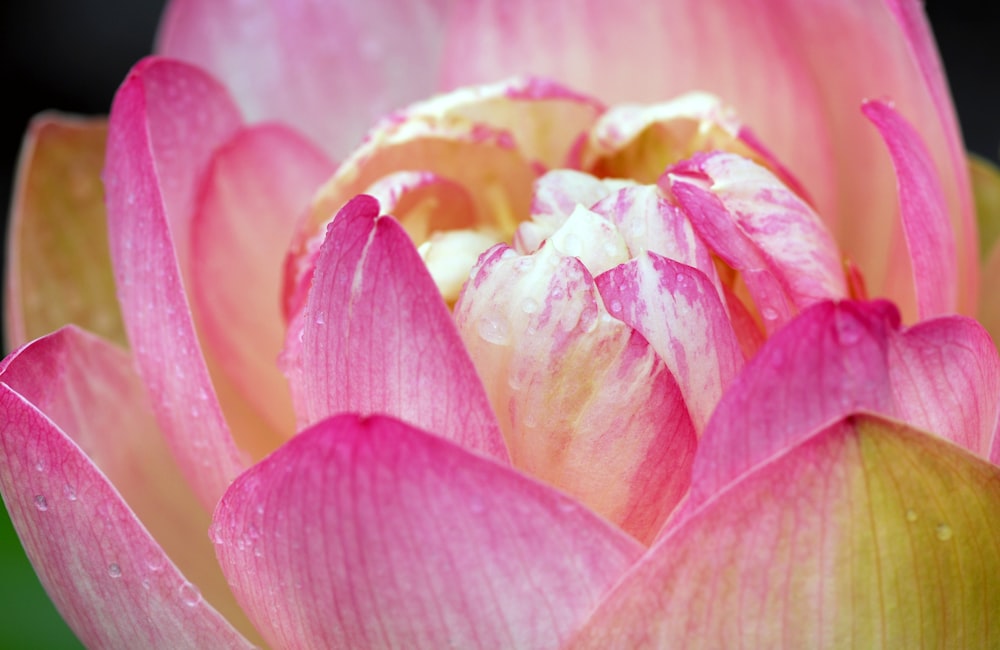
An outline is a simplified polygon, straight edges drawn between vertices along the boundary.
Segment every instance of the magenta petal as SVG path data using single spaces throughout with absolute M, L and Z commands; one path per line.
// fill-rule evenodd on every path
M 889 364 L 898 417 L 919 428 L 936 433 L 983 457 L 990 458 L 990 446 L 995 443 L 1000 415 L 1000 358 L 990 336 L 978 322 L 964 317 L 954 316 L 924 321 L 890 338 Z
M 443 19 L 435 2 L 407 2 L 399 3 L 338 1 L 330 2 L 243 2 L 239 0 L 178 0 L 171 2 L 161 24 L 156 52 L 196 64 L 214 75 L 229 87 L 250 121 L 279 120 L 302 130 L 334 157 L 342 157 L 358 144 L 370 125 L 393 110 L 437 91 L 440 62 L 444 47 Z
M 598 276 L 595 281 L 605 304 L 612 315 L 620 319 L 643 335 L 676 378 L 697 431 L 702 432 L 723 393 L 743 365 L 743 355 L 716 288 L 705 274 L 696 269 L 652 253 L 645 253 L 638 258 Z
M 289 330 L 284 362 L 300 421 L 307 426 L 339 412 L 378 413 L 392 415 L 479 452 L 504 461 L 510 458 L 481 382 L 459 336 L 449 312 L 410 239 L 394 219 L 379 216 L 378 201 L 363 194 L 347 204 L 328 227 L 327 236 L 319 252 L 306 308 Z
M 955 238 L 939 176 L 918 132 L 888 102 L 870 101 L 864 104 L 863 111 L 874 124 L 884 139 L 896 169 L 901 218 L 911 261 L 919 318 L 922 319 L 955 312 L 958 307 L 959 275 Z M 974 285 L 968 289 L 968 295 L 975 296 L 978 288 Z
M 389 418 L 346 415 L 331 418 L 302 433 L 238 479 L 220 503 L 213 527 L 219 558 L 239 600 L 269 642 L 278 647 L 377 648 L 556 648 L 585 621 L 602 596 L 642 553 L 642 547 L 570 499 L 507 468 Z
M 895 308 L 887 302 L 857 303 L 822 303 L 807 310 L 773 336 L 749 362 L 719 403 L 703 435 L 693 469 L 692 487 L 684 512 L 690 512 L 742 475 L 769 458 L 845 415 L 863 410 L 891 415 L 896 412 L 887 364 L 889 331 L 898 327 L 899 317 Z
M 275 362 L 284 345 L 286 327 L 280 307 L 285 256 L 299 217 L 304 215 L 314 191 L 332 173 L 333 164 L 297 133 L 275 124 L 242 129 L 215 154 L 192 226 L 192 253 L 193 292 L 201 333 L 221 367 L 237 386 L 244 400 L 266 419 L 272 429 L 290 435 L 295 422 L 286 380 Z
M 190 257 L 190 222 L 197 181 L 208 163 L 213 149 L 239 127 L 239 116 L 222 87 L 197 69 L 173 61 L 151 58 L 137 64 L 118 91 L 111 111 L 105 173 L 109 237 L 119 298 L 129 339 L 142 377 L 152 397 L 154 412 L 186 477 L 206 507 L 211 507 L 244 465 L 221 412 L 194 329 L 184 289 L 184 270 Z
M 208 521 L 167 461 L 158 464 L 166 450 L 158 450 L 151 416 L 146 410 L 142 390 L 125 354 L 70 327 L 27 346 L 7 360 L 0 391 L 0 492 L 27 553 L 50 597 L 76 634 L 89 647 L 125 648 L 142 647 L 253 647 L 201 595 L 189 578 L 203 585 L 213 583 L 212 596 L 219 595 L 237 610 L 212 558 L 210 546 L 191 539 L 194 523 Z M 174 552 L 169 557 L 136 516 L 163 532 Z M 94 461 L 123 482 L 122 489 L 141 512 L 134 512 Z M 190 572 L 186 578 L 171 559 L 184 563 Z M 55 422 L 75 429 L 73 440 Z M 117 411 L 101 401 L 120 400 Z M 209 579 L 202 571 L 214 571 L 218 578 Z M 87 413 L 88 407 L 106 407 L 96 413 Z

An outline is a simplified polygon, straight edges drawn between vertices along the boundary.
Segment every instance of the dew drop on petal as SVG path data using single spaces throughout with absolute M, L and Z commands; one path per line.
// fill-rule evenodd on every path
M 178 591 L 180 597 L 183 603 L 189 607 L 193 607 L 199 604 L 202 600 L 202 596 L 198 587 L 188 582 L 184 582 L 179 586 Z
M 35 466 L 35 469 L 39 472 L 45 472 L 46 468 L 46 464 L 42 461 L 38 461 Z
M 165 565 L 165 560 L 162 554 L 153 552 L 146 559 L 146 565 L 149 570 L 155 573 L 162 571 Z
M 64 484 L 64 495 L 68 501 L 77 501 L 77 496 L 75 488 L 69 484 Z
M 946 524 L 942 523 L 937 525 L 935 532 L 938 539 L 942 541 L 947 541 L 952 538 L 953 534 L 951 527 Z
M 608 306 L 609 311 L 614 314 L 619 314 L 622 310 L 622 305 L 620 301 L 616 300 L 612 300 Z
M 47 498 L 43 495 L 36 495 L 34 498 L 34 503 L 36 508 L 40 511 L 46 511 L 48 508 Z
M 521 303 L 521 307 L 522 311 L 526 314 L 533 314 L 537 312 L 539 308 L 538 302 L 532 298 L 529 297 L 524 299 Z
M 496 314 L 482 316 L 479 320 L 477 329 L 480 336 L 484 341 L 499 345 L 503 345 L 509 342 L 510 338 L 509 328 L 506 319 Z
M 835 316 L 835 322 L 837 337 L 841 344 L 846 345 L 852 345 L 856 343 L 860 340 L 862 334 L 860 324 L 853 318 L 847 315 L 843 315 L 838 311 Z
M 122 574 L 119 564 L 115 563 L 111 563 L 108 567 L 108 575 L 113 578 L 120 578 Z
M 769 321 L 775 321 L 778 317 L 778 312 L 774 308 L 770 307 L 764 307 L 761 311 L 761 315 L 764 320 Z

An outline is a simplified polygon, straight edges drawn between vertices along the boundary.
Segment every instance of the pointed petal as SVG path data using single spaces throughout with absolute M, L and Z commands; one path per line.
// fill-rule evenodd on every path
M 208 602 L 215 605 L 252 633 L 216 565 L 206 535 L 208 517 L 173 465 L 156 428 L 141 385 L 126 354 L 75 329 L 63 329 L 20 350 L 2 374 L 0 404 L 0 490 L 25 549 L 53 601 L 79 638 L 90 647 L 252 647 Z
M 660 188 L 676 200 L 706 244 L 731 267 L 740 272 L 769 332 L 784 324 L 796 312 L 820 300 L 846 296 L 846 286 L 838 247 L 818 215 L 769 171 L 747 159 L 732 154 L 711 153 L 672 165 L 660 179 Z
M 985 648 L 1000 645 L 1000 630 L 994 622 L 1000 604 L 1000 530 L 1000 469 L 942 440 L 872 416 L 858 416 L 836 424 L 777 457 L 727 491 L 659 543 L 602 604 L 572 648 L 647 647 L 719 648 L 726 647 L 792 648 L 818 647 L 927 648 L 951 646 Z
M 648 544 L 687 490 L 697 435 L 677 383 L 646 341 L 631 328 L 607 315 L 587 268 L 604 259 L 614 228 L 597 215 L 579 207 L 561 228 L 533 256 L 519 257 L 502 244 L 482 256 L 454 310 L 455 321 L 487 390 L 517 468 L 573 496 L 639 540 Z M 565 248 L 576 248 L 572 257 Z M 615 246 L 624 255 L 624 245 Z
M 302 433 L 237 480 L 218 507 L 213 525 L 219 559 L 241 603 L 273 646 L 404 648 L 556 648 L 586 619 L 602 595 L 642 553 L 641 547 L 574 501 L 497 464 L 387 417 L 362 418 L 349 414 L 331 418 Z
M 7 348 L 11 349 L 69 323 L 73 323 L 124 345 L 126 340 L 115 292 L 106 232 L 104 202 L 100 173 L 104 159 L 107 125 L 104 119 L 87 119 L 44 113 L 33 120 L 22 146 L 8 240 L 6 315 Z
M 333 165 L 322 154 L 295 132 L 273 124 L 243 129 L 218 150 L 209 169 L 192 227 L 192 267 L 194 301 L 203 337 L 224 371 L 234 382 L 244 400 L 277 431 L 290 435 L 294 428 L 294 417 L 287 383 L 276 362 L 285 341 L 285 324 L 280 308 L 283 263 L 299 217 L 303 215 L 316 188 L 332 173 Z
M 743 366 L 744 358 L 732 327 L 716 289 L 705 275 L 696 269 L 653 253 L 645 253 L 636 259 L 619 266 L 596 278 L 596 284 L 611 314 L 639 332 L 648 341 L 676 378 L 697 432 L 702 432 L 723 393 Z
M 863 104 L 863 111 L 876 127 L 883 138 L 896 167 L 900 209 L 903 227 L 910 256 L 918 311 L 921 320 L 931 317 L 955 312 L 958 307 L 958 282 L 959 274 L 955 239 L 942 188 L 931 159 L 917 131 L 887 102 L 870 101 Z
M 439 71 L 444 42 L 441 2 L 359 3 L 350 1 L 324 2 L 262 2 L 178 0 L 171 2 L 161 24 L 156 52 L 196 64 L 224 82 L 231 90 L 250 121 L 279 120 L 300 129 L 335 158 L 342 157 L 358 144 L 369 126 L 389 112 L 438 90 Z
M 942 436 L 987 459 L 997 434 L 1000 414 L 1000 357 L 988 333 L 974 320 L 961 317 L 945 317 L 922 322 L 904 331 L 902 336 L 891 336 L 888 360 L 897 409 L 895 415 L 911 425 Z
M 199 71 L 184 64 L 153 58 L 137 63 L 117 93 L 111 112 L 105 173 L 109 239 L 123 317 L 138 367 L 153 401 L 154 411 L 186 478 L 207 508 L 211 508 L 233 477 L 244 469 L 244 461 L 234 444 L 216 398 L 194 329 L 184 289 L 183 271 L 190 259 L 190 222 L 197 180 L 207 164 L 213 149 L 239 127 L 239 117 L 222 87 Z
M 338 412 L 381 413 L 397 417 L 478 452 L 501 460 L 509 457 L 481 383 L 459 337 L 449 313 L 410 239 L 392 218 L 379 217 L 379 203 L 364 194 L 348 203 L 329 226 L 327 237 L 319 253 L 309 297 L 301 318 L 289 328 L 284 362 L 300 422 L 307 426 Z
M 961 255 L 959 282 L 963 313 L 972 313 L 977 272 L 972 256 L 975 234 L 960 135 L 921 5 L 917 0 L 817 2 L 757 0 L 678 0 L 668 3 L 610 0 L 555 0 L 544 5 L 506 0 L 487 1 L 456 4 L 443 81 L 446 87 L 481 82 L 524 71 L 557 79 L 608 103 L 662 101 L 697 88 L 715 95 L 737 110 L 743 122 L 798 176 L 849 257 L 859 263 L 875 294 L 882 294 L 892 260 L 884 254 L 893 238 L 897 214 L 893 189 L 895 175 L 883 145 L 857 110 L 866 97 L 889 97 L 923 137 L 942 183 Z

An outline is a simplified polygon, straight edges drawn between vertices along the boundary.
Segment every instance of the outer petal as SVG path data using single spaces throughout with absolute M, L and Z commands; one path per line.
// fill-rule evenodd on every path
M 176 0 L 170 4 L 161 24 L 157 52 L 200 65 L 227 84 L 250 120 L 278 119 L 301 129 L 335 158 L 346 155 L 359 141 L 370 125 L 389 112 L 436 91 L 444 45 L 440 2 L 360 3 L 348 0 L 333 2 L 242 2 L 238 0 Z
M 702 438 L 693 469 L 692 488 L 683 510 L 688 514 L 746 473 L 820 429 L 851 413 L 867 411 L 907 420 L 917 426 L 935 427 L 934 431 L 986 457 L 996 425 L 998 396 L 994 389 L 1000 367 L 996 354 L 985 356 L 985 333 L 973 322 L 961 318 L 940 319 L 900 332 L 897 309 L 887 302 L 862 303 L 847 301 L 815 305 L 771 338 L 749 363 L 721 400 Z
M 917 306 L 920 319 L 954 312 L 958 305 L 958 265 L 954 234 L 949 219 L 942 189 L 931 159 L 921 142 L 920 135 L 887 102 L 871 101 L 864 105 L 864 113 L 873 122 L 885 141 L 896 168 L 900 210 L 910 259 Z M 897 269 L 904 272 L 906 265 L 900 265 Z M 900 291 L 904 300 L 907 295 Z M 890 280 L 895 276 L 890 272 Z
M 111 250 L 123 316 L 138 367 L 153 400 L 154 412 L 184 473 L 206 507 L 211 507 L 244 465 L 226 425 L 206 369 L 185 296 L 182 272 L 190 258 L 190 218 L 196 180 L 207 164 L 212 150 L 239 126 L 239 116 L 222 87 L 202 73 L 186 65 L 160 59 L 148 59 L 136 65 L 116 95 L 111 114 L 105 175 Z
M 332 173 L 333 165 L 318 151 L 293 131 L 277 126 L 266 125 L 242 130 L 215 154 L 192 226 L 192 267 L 194 300 L 205 342 L 247 402 L 269 421 L 272 428 L 290 435 L 295 424 L 286 379 L 275 363 L 284 345 L 286 327 L 280 307 L 285 254 L 293 236 L 298 218 L 304 215 L 313 191 Z
M 448 311 L 408 236 L 392 218 L 379 217 L 379 204 L 372 198 L 363 194 L 348 203 L 329 226 L 327 237 L 320 251 L 307 303 L 298 321 L 290 325 L 284 363 L 301 423 L 307 426 L 341 411 L 390 414 L 457 442 L 470 449 L 498 459 L 509 457 L 480 381 L 460 339 Z
M 611 314 L 621 319 L 645 337 L 676 378 L 697 431 L 702 432 L 723 393 L 744 364 L 743 354 L 716 289 L 705 275 L 696 269 L 652 253 L 645 253 L 636 260 L 617 267 L 598 277 L 596 283 Z
M 586 619 L 602 595 L 643 552 L 640 546 L 571 500 L 508 469 L 390 418 L 343 415 L 324 421 L 298 436 L 235 482 L 216 511 L 214 528 L 219 559 L 241 602 L 270 643 L 278 647 L 427 648 L 556 648 Z
M 90 647 L 251 647 L 208 602 L 253 634 L 222 578 L 206 536 L 208 518 L 174 466 L 152 418 L 143 388 L 126 354 L 75 329 L 65 329 L 26 346 L 7 361 L 0 388 L 0 489 L 27 552 L 50 596 L 80 639 Z
M 724 493 L 660 542 L 600 606 L 573 647 L 684 648 L 754 647 L 759 648 L 855 647 L 872 648 L 988 648 L 1000 645 L 1000 628 L 994 623 L 1000 597 L 1000 469 L 940 439 L 867 415 L 838 423 L 775 458 Z
M 107 126 L 104 120 L 91 120 L 46 114 L 33 119 L 23 143 L 8 239 L 5 320 L 8 350 L 72 322 L 125 345 L 125 335 L 117 302 L 108 247 L 100 172 L 104 159 Z
M 544 4 L 496 0 L 456 4 L 447 51 L 444 84 L 454 85 L 486 81 L 511 74 L 529 73 L 550 76 L 612 104 L 622 101 L 660 101 L 697 88 L 719 96 L 800 179 L 850 258 L 858 262 L 875 293 L 881 293 L 892 261 L 885 254 L 895 229 L 894 170 L 882 144 L 857 109 L 867 97 L 889 97 L 923 137 L 942 182 L 959 254 L 960 309 L 968 314 L 974 305 L 977 270 L 974 262 L 975 232 L 960 136 L 925 19 L 917 0 L 816 2 L 793 0 L 726 0 L 719 2 L 684 0 L 666 3 L 608 0 L 556 0 Z

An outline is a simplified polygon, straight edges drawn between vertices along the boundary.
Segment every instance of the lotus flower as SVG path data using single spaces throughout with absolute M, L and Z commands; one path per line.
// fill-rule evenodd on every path
M 973 199 L 953 113 L 926 23 L 916 2 L 622 3 L 289 3 L 179 1 L 169 5 L 155 56 L 137 63 L 116 96 L 108 123 L 39 117 L 27 138 L 12 229 L 7 328 L 17 349 L 0 364 L 0 489 L 27 552 L 61 614 L 84 643 L 94 647 L 606 648 L 611 647 L 997 647 L 1000 604 L 1000 360 L 990 334 L 975 320 L 980 270 Z

